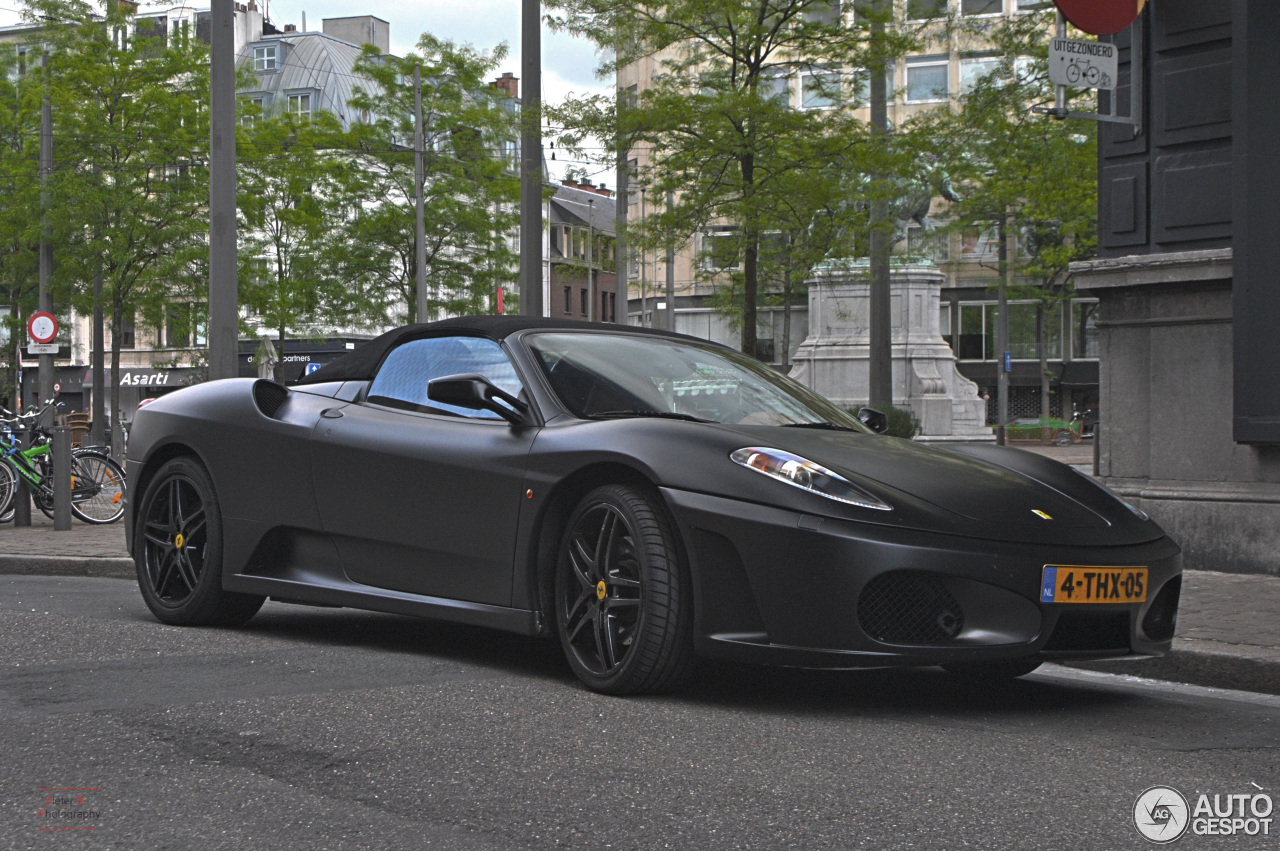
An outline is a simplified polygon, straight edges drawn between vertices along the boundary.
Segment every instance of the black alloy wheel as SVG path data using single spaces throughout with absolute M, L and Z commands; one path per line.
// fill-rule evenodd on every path
M 561 545 L 555 583 L 556 619 L 562 647 L 575 674 L 590 688 L 607 694 L 630 694 L 662 690 L 676 684 L 687 669 L 692 655 L 692 596 L 672 531 L 656 494 L 630 486 L 612 485 L 595 489 L 582 500 L 569 519 Z
M 168 461 L 149 482 L 139 504 L 135 540 L 135 560 L 140 588 L 147 606 L 161 622 L 178 625 L 238 625 L 250 619 L 262 605 L 264 597 L 225 592 L 222 588 L 221 573 L 222 528 L 219 508 L 211 479 L 201 465 L 190 457 L 180 457 Z

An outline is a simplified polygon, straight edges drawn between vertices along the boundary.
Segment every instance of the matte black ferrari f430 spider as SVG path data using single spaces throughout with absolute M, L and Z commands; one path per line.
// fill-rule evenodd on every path
M 716 344 L 652 330 L 512 317 L 478 317 L 404 327 L 377 338 L 288 387 L 267 380 L 231 379 L 172 392 L 138 412 L 129 445 L 127 533 L 144 599 L 157 618 L 171 624 L 237 624 L 251 618 L 265 598 L 414 615 L 558 638 L 573 672 L 592 689 L 619 694 L 659 690 L 677 681 L 695 656 L 821 668 L 935 664 L 974 677 L 1017 677 L 1050 658 L 1163 654 L 1172 641 L 1182 573 L 1180 550 L 1145 514 L 1070 467 L 1028 452 L 976 444 L 934 448 L 885 435 L 767 366 Z

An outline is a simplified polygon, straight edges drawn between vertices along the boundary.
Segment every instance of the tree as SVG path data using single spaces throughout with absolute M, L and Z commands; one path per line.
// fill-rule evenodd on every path
M 1001 285 L 1017 276 L 1030 283 L 1011 289 L 1010 296 L 1036 300 L 1037 349 L 1041 365 L 1041 414 L 1049 415 L 1049 382 L 1045 325 L 1046 312 L 1055 303 L 1067 303 L 1073 293 L 1068 281 L 1069 262 L 1093 256 L 1096 244 L 1096 123 L 1077 120 L 1058 121 L 1031 112 L 1034 106 L 1053 106 L 1055 90 L 1047 76 L 1047 43 L 1053 17 L 1051 13 L 1017 15 L 994 23 L 982 21 L 980 36 L 1000 60 L 959 101 L 958 108 L 925 115 L 912 122 L 911 131 L 935 139 L 934 154 L 955 180 L 963 199 L 950 207 L 954 227 L 978 230 L 995 228 L 999 242 Z M 1018 235 L 1019 252 L 1007 252 L 1007 236 Z M 1084 99 L 1090 92 L 1071 90 L 1072 99 Z
M 37 79 L 20 68 L 18 56 L 12 45 L 0 46 L 0 324 L 0 361 L 4 366 L 0 382 L 0 400 L 7 398 L 7 407 L 15 407 L 18 367 L 16 350 L 26 336 L 24 318 L 35 308 L 38 283 L 38 253 L 40 206 L 38 175 L 39 112 L 39 87 L 32 83 Z
M 741 263 L 733 284 L 741 289 L 742 351 L 755 354 L 757 305 L 760 297 L 762 244 L 780 231 L 813 233 L 811 256 L 843 255 L 851 250 L 845 227 L 809 230 L 819 215 L 850 217 L 857 206 L 832 202 L 829 190 L 854 183 L 841 173 L 867 171 L 869 129 L 852 114 L 865 100 L 866 69 L 877 56 L 900 54 L 915 44 L 915 33 L 900 29 L 886 34 L 872 52 L 868 15 L 856 14 L 850 22 L 833 0 L 681 0 L 637 5 L 627 0 L 551 0 L 558 25 L 593 39 L 613 57 L 600 70 L 612 73 L 652 55 L 661 69 L 634 99 L 579 99 L 552 113 L 572 129 L 566 141 L 573 142 L 588 134 L 608 141 L 605 161 L 642 145 L 652 153 L 651 169 L 638 176 L 652 198 L 673 197 L 673 202 L 650 217 L 648 230 L 627 236 L 641 245 L 664 246 L 687 239 L 713 220 L 732 224 L 727 247 Z M 803 73 L 806 96 L 827 102 L 826 109 L 792 109 L 787 80 Z M 831 240 L 819 244 L 816 236 L 826 233 Z
M 350 142 L 364 181 L 347 233 L 346 253 L 350 275 L 367 281 L 367 290 L 385 293 L 385 308 L 407 304 L 407 322 L 463 313 L 487 313 L 496 309 L 496 287 L 512 279 L 518 259 L 503 237 L 518 221 L 519 180 L 514 167 L 517 123 L 514 100 L 485 81 L 505 55 L 505 46 L 487 54 L 423 33 L 415 53 L 400 57 L 383 56 L 367 46 L 355 69 L 368 83 L 359 87 L 350 106 L 370 116 L 370 120 L 353 128 Z M 425 281 L 430 293 L 431 317 L 417 317 L 414 192 L 414 66 L 421 66 L 424 123 Z
M 102 299 L 110 314 L 112 387 L 111 410 L 118 410 L 120 351 L 125 324 L 147 300 L 164 300 L 174 275 L 203 243 L 206 226 L 201 217 L 191 215 L 208 201 L 207 171 L 201 163 L 208 146 L 208 56 L 204 45 L 191 34 L 152 31 L 147 20 L 138 23 L 127 4 L 108 4 L 102 16 L 81 0 L 30 0 L 28 14 L 46 23 L 40 37 L 50 48 L 49 90 L 53 107 L 56 144 L 52 200 L 59 244 L 56 278 L 78 306 L 94 301 L 88 285 L 99 272 L 103 276 Z
M 307 117 L 283 111 L 255 116 L 237 132 L 237 203 L 239 218 L 239 291 L 241 299 L 276 336 L 275 379 L 281 380 L 286 337 L 291 330 L 304 335 L 328 323 L 342 323 L 365 313 L 359 285 L 344 276 L 335 264 L 342 256 L 340 236 L 359 177 L 345 151 L 346 137 L 335 115 L 321 111 Z

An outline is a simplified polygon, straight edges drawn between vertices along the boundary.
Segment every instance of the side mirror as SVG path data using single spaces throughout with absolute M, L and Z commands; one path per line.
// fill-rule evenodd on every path
M 868 407 L 862 407 L 858 412 L 857 416 L 860 422 L 861 422 L 877 434 L 883 434 L 889 429 L 889 421 L 886 414 L 878 410 Z
M 477 374 L 459 374 L 430 380 L 428 384 L 428 400 L 470 409 L 492 411 L 513 424 L 521 424 L 528 409 L 524 402 L 500 389 L 486 378 Z

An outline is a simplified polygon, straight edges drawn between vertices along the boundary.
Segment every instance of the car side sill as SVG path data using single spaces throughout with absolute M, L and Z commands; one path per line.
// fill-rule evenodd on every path
M 233 592 L 285 598 L 292 602 L 363 609 L 485 627 L 532 636 L 540 633 L 537 615 L 534 611 L 419 595 L 355 584 L 335 583 L 331 577 L 308 576 L 306 582 L 237 574 L 224 579 L 224 589 Z

